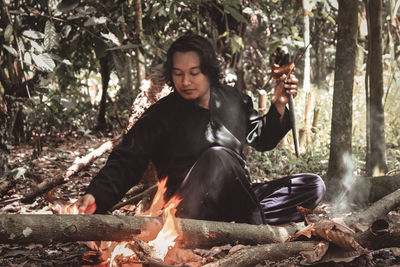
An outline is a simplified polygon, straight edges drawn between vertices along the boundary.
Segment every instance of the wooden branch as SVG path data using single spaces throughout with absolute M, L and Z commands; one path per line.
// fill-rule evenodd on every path
M 157 189 L 157 185 L 154 185 L 144 191 L 130 198 L 123 202 L 120 202 L 114 205 L 110 210 L 111 211 L 113 211 L 130 204 L 135 204 L 141 200 L 142 199 L 149 195 L 153 195 L 156 193 Z
M 357 214 L 346 217 L 344 221 L 348 225 L 353 225 L 358 222 L 364 223 L 365 224 L 370 225 L 378 219 L 384 217 L 387 213 L 400 205 L 400 189 L 397 190 L 372 204 L 368 209 Z
M 44 215 L 38 214 L 32 215 L 10 214 L 0 215 L 0 243 L 39 243 L 83 241 L 117 241 L 128 240 L 141 233 L 140 237 L 145 239 L 147 231 L 143 231 L 152 227 L 157 234 L 162 226 L 162 220 L 158 218 L 134 216 L 99 215 Z M 224 222 L 206 221 L 187 219 L 180 219 L 179 223 L 182 233 L 178 242 L 187 247 L 204 247 L 229 244 L 257 244 L 281 242 L 285 241 L 290 235 L 303 228 L 303 224 L 291 224 L 284 227 L 265 225 L 254 225 Z
M 295 242 L 265 244 L 256 246 L 252 246 L 241 249 L 215 262 L 205 265 L 207 267 L 254 266 L 259 263 L 262 263 L 266 261 L 278 261 L 286 259 L 286 258 L 298 256 L 300 252 L 309 251 L 314 249 L 318 242 L 316 241 L 297 241 Z M 374 250 L 391 247 L 400 247 L 400 225 L 388 224 L 381 223 L 379 223 L 384 225 L 383 229 L 372 229 L 373 227 L 366 232 L 355 234 L 355 240 L 365 248 Z
M 318 243 L 319 242 L 313 241 L 305 241 L 303 242 L 300 241 L 296 242 L 280 243 L 270 244 L 266 244 L 258 246 L 253 246 L 246 248 L 241 249 L 236 252 L 229 255 L 215 262 L 209 263 L 203 267 L 214 267 L 247 266 L 254 266 L 259 263 L 262 263 L 268 260 L 273 261 L 278 261 L 286 259 L 286 258 L 298 256 L 300 252 L 313 250 Z

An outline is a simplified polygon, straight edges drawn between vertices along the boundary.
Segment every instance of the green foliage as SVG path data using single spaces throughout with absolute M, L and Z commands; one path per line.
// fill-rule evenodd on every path
M 27 140 L 36 136 L 74 130 L 86 132 L 95 125 L 97 113 L 87 94 L 89 78 L 99 73 L 99 59 L 107 57 L 113 72 L 118 78 L 117 84 L 109 86 L 114 90 L 111 99 L 118 102 L 119 93 L 123 90 L 133 91 L 127 79 L 136 80 L 136 69 L 126 71 L 130 59 L 135 64 L 137 48 L 145 55 L 145 64 L 148 69 L 163 62 L 167 47 L 179 36 L 188 32 L 198 33 L 212 39 L 226 70 L 236 83 L 242 71 L 245 88 L 255 94 L 262 89 L 269 90 L 272 85 L 266 83 L 270 74 L 269 56 L 278 46 L 288 51 L 292 57 L 304 50 L 303 29 L 303 9 L 299 0 L 276 0 L 252 1 L 226 0 L 217 1 L 185 0 L 180 1 L 166 0 L 142 1 L 142 16 L 143 30 L 141 40 L 136 39 L 136 16 L 132 1 L 66 0 L 55 2 L 43 0 L 42 1 L 5 1 L 12 21 L 7 18 L 0 21 L 0 55 L 2 59 L 0 63 L 1 80 L 0 93 L 12 96 L 12 101 L 22 107 L 25 117 L 24 128 Z M 256 177 L 273 177 L 291 173 L 308 171 L 324 174 L 329 156 L 331 94 L 334 65 L 337 8 L 331 4 L 336 1 L 314 0 L 309 11 L 311 32 L 311 52 L 312 80 L 316 93 L 316 106 L 320 108 L 320 121 L 309 141 L 306 153 L 299 159 L 294 157 L 291 141 L 275 150 L 264 153 L 250 151 L 248 157 L 252 174 Z M 397 117 L 399 113 L 400 76 L 390 75 L 385 78 L 388 93 L 385 101 L 387 150 L 388 162 L 391 169 L 399 167 L 400 123 Z M 365 103 L 359 100 L 364 98 L 362 88 L 355 93 L 353 152 L 361 167 L 365 156 L 365 125 L 364 116 Z M 394 44 L 390 52 L 386 54 L 385 61 L 388 73 L 398 73 L 398 61 L 392 60 L 399 57 L 399 41 L 393 33 L 391 42 L 386 32 L 385 40 Z M 302 87 L 296 99 L 297 119 L 302 127 L 304 110 Z M 118 115 L 124 117 L 129 114 L 129 110 L 118 104 Z M 298 63 L 296 76 L 302 81 L 302 62 Z M 386 21 L 385 29 L 392 27 L 394 33 L 399 29 Z M 17 74 L 16 65 L 20 68 Z

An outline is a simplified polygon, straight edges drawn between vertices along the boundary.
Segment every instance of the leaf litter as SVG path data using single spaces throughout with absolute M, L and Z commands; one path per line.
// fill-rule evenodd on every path
M 76 156 L 84 156 L 92 149 L 104 143 L 108 139 L 104 137 L 88 136 L 68 136 L 64 138 L 58 138 L 46 140 L 46 145 L 39 156 L 35 158 L 35 149 L 28 145 L 22 145 L 13 148 L 9 164 L 13 168 L 26 168 L 24 175 L 15 181 L 15 185 L 2 195 L 0 201 L 0 214 L 52 214 L 57 213 L 56 203 L 64 204 L 73 202 L 84 194 L 84 190 L 94 176 L 104 164 L 108 155 L 104 155 L 89 167 L 81 171 L 68 182 L 39 197 L 32 204 L 24 204 L 17 200 L 37 184 L 50 177 L 54 177 L 64 169 L 72 164 Z M 301 231 L 292 236 L 290 240 L 297 240 L 303 237 L 321 239 L 313 251 L 304 252 L 298 256 L 275 262 L 268 261 L 258 264 L 257 267 L 268 266 L 302 266 L 306 265 L 319 266 L 326 266 L 327 262 L 332 266 L 387 266 L 400 264 L 400 248 L 391 248 L 368 251 L 361 247 L 354 239 L 354 231 L 342 223 L 323 218 L 328 216 L 331 207 L 331 203 L 323 203 L 313 212 L 304 213 L 307 226 Z M 77 266 L 98 264 L 99 255 L 81 242 L 66 242 L 62 243 L 21 245 L 9 244 L 0 244 L 0 266 Z M 228 245 L 204 249 L 193 249 L 193 257 L 202 257 L 204 264 L 220 259 L 246 246 L 240 245 L 233 246 Z M 400 212 L 392 210 L 388 215 L 393 221 L 400 222 Z M 129 210 L 120 209 L 114 212 L 120 214 L 128 214 Z M 359 230 L 367 230 L 363 225 L 358 225 Z

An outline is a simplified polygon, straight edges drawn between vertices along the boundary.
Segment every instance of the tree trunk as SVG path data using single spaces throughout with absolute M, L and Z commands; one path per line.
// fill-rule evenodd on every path
M 8 170 L 8 160 L 10 152 L 9 148 L 8 139 L 9 141 L 8 133 L 7 129 L 8 129 L 8 106 L 6 102 L 3 97 L 2 93 L 0 93 L 0 178 L 2 177 L 4 173 Z
M 140 235 L 143 239 L 149 238 L 149 235 L 157 234 L 162 228 L 162 222 L 161 218 L 134 216 L 98 215 L 47 215 L 37 214 L 31 215 L 11 214 L 2 214 L 0 217 L 0 242 L 5 243 L 19 243 L 23 244 L 30 243 L 70 242 L 75 241 L 117 241 L 130 240 L 131 237 Z M 303 224 L 290 224 L 284 227 L 265 225 L 252 225 L 248 224 L 208 221 L 185 219 L 179 219 L 179 225 L 182 231 L 179 241 L 186 247 L 203 247 L 238 243 L 243 244 L 257 244 L 283 242 L 291 235 L 303 228 Z M 151 228 L 153 233 L 149 234 L 150 231 L 143 231 Z
M 95 127 L 99 130 L 103 130 L 107 128 L 105 116 L 106 112 L 107 92 L 109 82 L 110 78 L 110 73 L 111 73 L 109 64 L 109 57 L 107 56 L 103 56 L 105 57 L 100 58 L 100 69 L 102 81 L 102 95 L 99 108 L 99 112 L 97 122 L 97 127 Z
M 141 84 L 143 79 L 145 79 L 146 74 L 145 65 L 145 59 L 144 55 L 141 50 L 141 41 L 143 37 L 143 33 L 142 14 L 142 7 L 141 0 L 135 0 L 135 6 L 134 4 L 135 14 L 135 22 L 136 38 L 136 42 L 139 46 L 136 50 L 136 59 L 137 65 L 136 63 L 137 71 L 137 88 L 139 88 Z
M 368 10 L 370 21 L 370 34 L 369 32 L 370 46 L 367 53 L 371 53 L 371 62 L 370 66 L 372 71 L 370 73 L 370 135 L 371 155 L 368 168 L 369 174 L 374 176 L 381 175 L 387 172 L 386 157 L 385 153 L 386 149 L 384 127 L 383 91 L 383 75 L 382 52 L 382 0 L 369 0 Z
M 327 176 L 328 176 L 328 197 L 333 193 L 337 193 L 337 185 L 341 183 L 339 179 L 346 173 L 346 168 L 342 162 L 342 158 L 346 153 L 352 155 L 352 102 L 354 75 L 357 46 L 358 19 L 358 1 L 354 0 L 339 0 L 338 28 L 336 54 L 334 89 L 331 130 L 331 140 L 329 164 Z

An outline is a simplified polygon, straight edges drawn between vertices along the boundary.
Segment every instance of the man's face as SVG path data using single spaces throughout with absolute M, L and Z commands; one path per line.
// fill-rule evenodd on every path
M 174 84 L 177 91 L 184 99 L 189 100 L 194 100 L 196 104 L 200 106 L 208 109 L 208 105 L 210 96 L 210 82 L 207 76 L 202 73 L 200 67 L 200 58 L 197 52 L 193 51 L 187 52 L 175 52 L 173 55 L 173 62 L 172 79 Z

